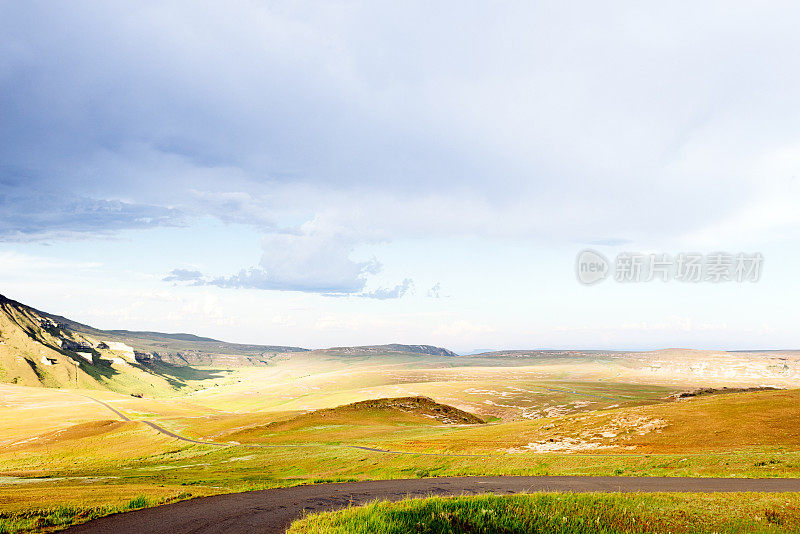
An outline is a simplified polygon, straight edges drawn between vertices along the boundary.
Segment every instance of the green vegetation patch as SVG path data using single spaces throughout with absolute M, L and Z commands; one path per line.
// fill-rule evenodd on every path
M 747 494 L 739 493 L 717 494 L 656 493 L 648 494 L 549 494 L 507 496 L 486 495 L 471 497 L 412 499 L 393 503 L 382 501 L 338 511 L 310 515 L 294 522 L 287 532 L 291 534 L 380 533 L 505 533 L 601 534 L 632 533 L 787 533 L 800 531 L 800 493 Z
M 52 531 L 112 514 L 134 510 L 150 506 L 159 505 L 192 497 L 190 493 L 183 493 L 178 496 L 166 499 L 151 499 L 144 495 L 140 495 L 123 504 L 116 506 L 83 507 L 79 506 L 62 506 L 13 512 L 0 512 L 0 534 L 19 534 L 33 532 Z

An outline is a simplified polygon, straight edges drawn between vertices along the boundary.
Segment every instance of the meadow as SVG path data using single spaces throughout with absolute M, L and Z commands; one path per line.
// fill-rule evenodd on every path
M 75 390 L 0 384 L 0 531 L 21 532 L 54 528 L 139 505 L 150 505 L 204 495 L 323 482 L 466 475 L 559 475 L 800 477 L 800 390 L 779 390 L 711 394 L 676 400 L 675 395 L 693 385 L 653 384 L 646 380 L 625 382 L 615 366 L 583 355 L 557 365 L 557 359 L 464 359 L 391 353 L 359 357 L 305 352 L 279 357 L 265 366 L 197 369 L 205 379 L 186 378 L 188 385 L 171 394 L 136 396 L 104 390 Z M 432 404 L 403 410 L 356 403 L 370 398 L 429 397 Z M 437 403 L 468 412 L 483 421 L 440 418 Z M 198 442 L 186 442 L 159 432 L 147 422 Z M 396 454 L 357 447 L 407 453 Z

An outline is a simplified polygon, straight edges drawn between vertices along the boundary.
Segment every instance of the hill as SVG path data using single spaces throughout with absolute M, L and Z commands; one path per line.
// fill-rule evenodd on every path
M 78 387 L 96 389 L 115 381 L 115 376 L 121 374 L 121 364 L 113 360 L 116 356 L 104 360 L 97 348 L 97 342 L 75 333 L 38 311 L 4 297 L 0 297 L 0 380 L 21 385 L 55 387 Z M 132 376 L 144 370 L 132 367 L 127 375 Z M 160 386 L 166 385 L 166 380 L 162 379 Z M 159 382 L 153 375 L 151 382 Z
M 684 349 L 670 348 L 648 351 L 570 350 L 513 350 L 476 354 L 462 357 L 462 361 L 472 361 L 476 365 L 498 365 L 505 363 L 517 366 L 532 366 L 561 370 L 585 380 L 591 378 L 596 380 L 612 378 L 618 382 L 706 387 L 756 387 L 760 386 L 797 387 L 800 383 L 800 351 L 792 350 L 736 351 Z
M 311 419 L 320 420 L 329 420 L 343 416 L 347 417 L 351 424 L 364 424 L 365 420 L 375 416 L 383 420 L 394 420 L 403 413 L 413 417 L 422 417 L 425 424 L 483 424 L 483 420 L 470 413 L 445 404 L 439 403 L 427 397 L 410 397 L 370 399 L 332 408 L 320 410 L 294 418 L 293 421 L 307 420 Z
M 398 353 L 436 356 L 457 357 L 457 354 L 445 348 L 428 345 L 408 345 L 395 343 L 393 344 L 364 346 L 344 347 L 335 347 L 324 349 L 324 352 L 331 354 L 352 355 L 366 355 L 375 354 Z
M 417 449 L 457 452 L 473 451 L 551 454 L 556 453 L 622 453 L 655 454 L 724 453 L 735 451 L 769 449 L 773 452 L 800 451 L 800 390 L 765 390 L 702 395 L 670 400 L 655 404 L 584 412 L 557 417 L 461 429 L 443 436 L 432 436 L 424 442 L 403 441 L 393 445 L 400 450 Z M 758 466 L 767 470 L 786 461 L 777 456 Z
M 222 365 L 230 365 L 234 366 L 260 364 L 279 353 L 302 352 L 308 350 L 300 347 L 265 345 L 237 344 L 185 333 L 166 333 L 147 331 L 113 330 L 101 330 L 60 316 L 39 311 L 25 306 L 41 316 L 46 317 L 72 331 L 105 342 L 120 342 L 133 347 L 139 352 L 155 354 L 160 361 L 177 365 L 199 365 L 203 366 Z
M 326 440 L 345 441 L 349 439 L 365 437 L 365 432 L 370 435 L 375 435 L 401 427 L 417 427 L 447 425 L 473 425 L 484 424 L 483 420 L 472 414 L 448 405 L 442 404 L 426 397 L 411 397 L 387 398 L 366 400 L 332 408 L 317 410 L 283 420 L 237 430 L 220 438 L 226 441 L 231 440 L 245 442 L 268 440 L 322 441 Z
M 164 334 L 151 332 L 103 331 L 62 317 L 41 311 L 0 295 L 0 382 L 31 386 L 107 389 L 124 393 L 156 395 L 177 391 L 195 382 L 223 376 L 225 372 L 197 370 L 188 365 L 213 365 L 223 367 L 267 364 L 270 358 L 280 353 L 305 350 L 300 348 L 233 344 L 186 334 Z

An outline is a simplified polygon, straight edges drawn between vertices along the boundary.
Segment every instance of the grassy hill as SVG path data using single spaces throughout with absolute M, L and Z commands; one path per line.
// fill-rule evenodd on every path
M 403 428 L 448 425 L 469 425 L 484 424 L 483 420 L 472 414 L 448 405 L 442 404 L 426 397 L 403 397 L 374 399 L 357 402 L 342 406 L 318 410 L 262 425 L 252 426 L 221 435 L 219 439 L 223 441 L 253 442 L 266 441 L 274 442 L 301 441 L 310 441 L 343 442 L 349 440 L 388 434 Z
M 244 365 L 265 364 L 276 354 L 304 350 L 299 348 L 231 344 L 185 334 L 163 334 L 150 332 L 102 331 L 65 318 L 40 311 L 0 295 L 0 382 L 29 386 L 93 389 L 103 389 L 139 395 L 159 396 L 182 390 L 199 388 L 202 382 L 221 378 L 228 374 L 223 370 L 200 370 L 188 366 L 203 364 L 229 368 Z

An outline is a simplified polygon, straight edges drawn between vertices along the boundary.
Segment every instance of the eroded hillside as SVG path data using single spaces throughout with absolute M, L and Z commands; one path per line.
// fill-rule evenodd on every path
M 203 364 L 229 368 L 244 365 L 264 365 L 279 352 L 271 349 L 303 350 L 285 347 L 238 345 L 188 335 L 122 331 L 115 333 L 95 329 L 61 317 L 45 313 L 0 295 L 0 381 L 17 385 L 89 389 L 104 389 L 136 395 L 158 396 L 188 389 L 199 389 L 226 375 L 227 371 L 195 369 L 188 364 Z

